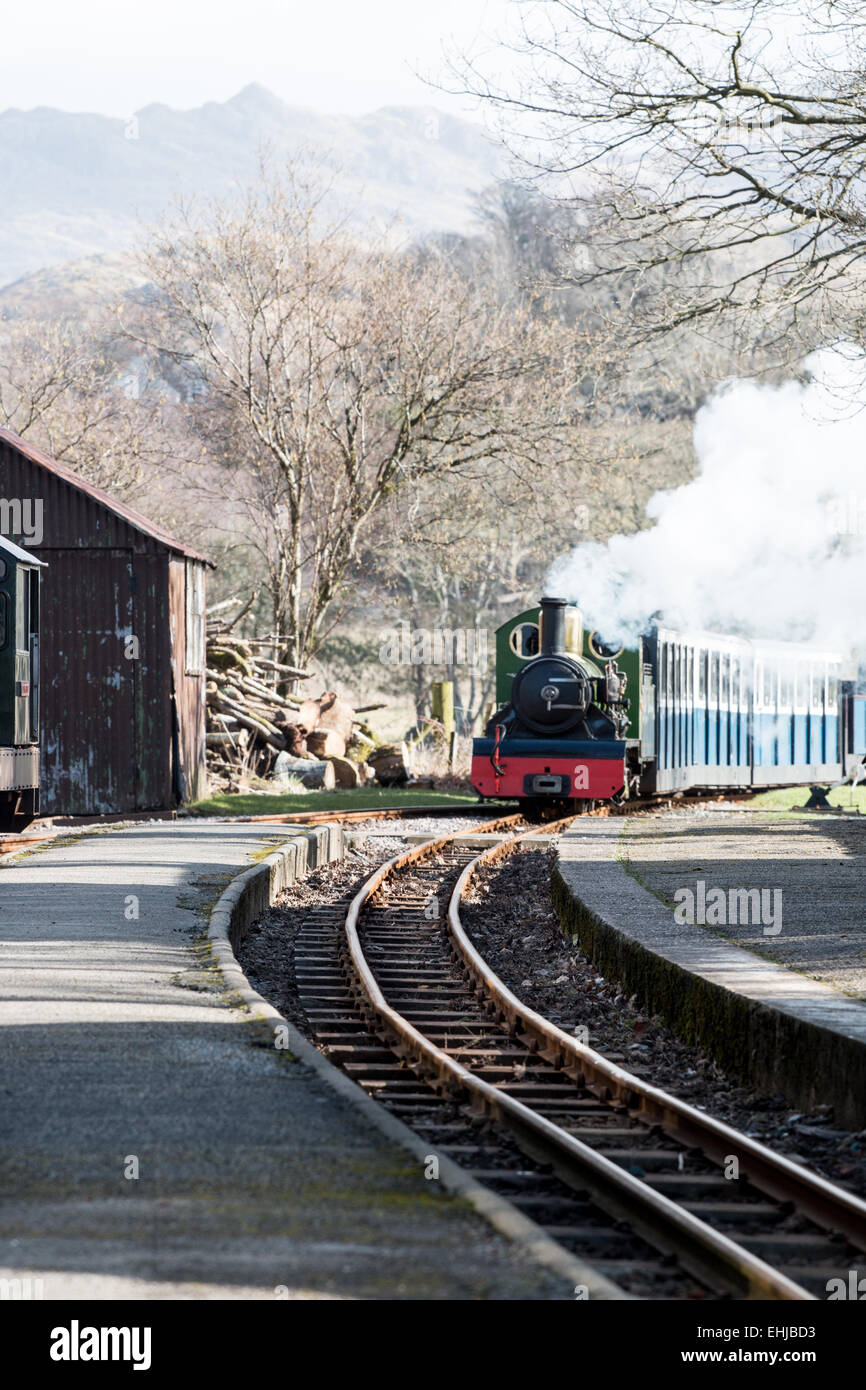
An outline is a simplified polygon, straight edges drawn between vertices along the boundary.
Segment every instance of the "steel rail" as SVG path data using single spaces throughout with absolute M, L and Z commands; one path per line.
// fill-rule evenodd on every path
M 452 834 L 407 851 L 384 864 L 366 881 L 349 906 L 345 922 L 346 946 L 357 984 L 368 1005 L 397 1040 L 396 1049 L 434 1076 L 445 1089 L 465 1091 L 481 1109 L 513 1131 L 528 1147 L 554 1163 L 559 1173 L 600 1195 L 607 1209 L 628 1220 L 635 1230 L 663 1250 L 678 1257 L 685 1268 L 697 1276 L 734 1289 L 753 1299 L 812 1300 L 812 1294 L 707 1224 L 520 1101 L 477 1076 L 428 1039 L 388 1003 L 365 956 L 359 934 L 360 915 L 392 874 L 451 847 L 457 838 Z M 501 827 L 501 822 L 491 822 L 475 829 L 488 832 Z M 549 832 L 563 821 L 539 829 Z
M 842 1232 L 852 1243 L 866 1250 L 866 1202 L 764 1146 L 759 1142 L 626 1071 L 531 1009 L 513 994 L 482 957 L 464 930 L 460 917 L 460 903 L 471 880 L 481 867 L 518 849 L 524 835 L 487 849 L 467 865 L 455 886 L 448 909 L 449 933 L 466 966 L 514 1029 L 528 1038 L 530 1048 L 603 1101 L 614 1100 L 625 1105 L 633 1117 L 658 1126 L 687 1147 L 699 1147 L 708 1158 L 722 1165 L 732 1156 L 738 1157 L 741 1172 L 756 1187 L 777 1200 L 794 1202 L 798 1209 L 823 1228 Z
M 325 824 L 355 824 L 372 820 L 411 819 L 416 817 L 459 816 L 478 816 L 482 808 L 476 803 L 463 802 L 451 806 L 438 803 L 346 810 L 284 812 L 258 815 L 218 816 L 219 821 L 242 824 L 302 825 L 313 827 Z M 155 819 L 190 823 L 200 817 L 193 815 L 179 817 L 174 809 L 170 812 L 133 812 L 71 817 L 57 816 L 38 817 L 31 824 L 32 829 L 21 832 L 0 832 L 0 856 L 17 852 L 62 836 L 110 825 L 122 826 Z M 503 814 L 496 824 L 505 824 L 509 817 Z M 520 813 L 514 813 L 509 819 L 521 819 Z

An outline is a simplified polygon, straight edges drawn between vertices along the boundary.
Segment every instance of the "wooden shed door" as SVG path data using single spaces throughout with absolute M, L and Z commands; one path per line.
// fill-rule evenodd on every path
M 123 550 L 44 550 L 49 569 L 44 572 L 42 594 L 43 754 L 42 813 L 80 814 L 125 811 L 136 807 L 137 760 L 135 738 L 135 661 L 128 657 L 128 640 L 133 634 L 132 552 Z

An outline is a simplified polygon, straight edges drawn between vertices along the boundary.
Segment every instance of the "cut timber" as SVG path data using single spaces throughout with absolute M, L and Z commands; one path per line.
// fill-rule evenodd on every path
M 280 751 L 286 748 L 286 741 L 280 733 L 274 728 L 266 725 L 250 716 L 242 709 L 226 704 L 225 708 L 227 712 L 231 713 L 240 725 L 254 733 L 271 746 Z
M 377 781 L 383 786 L 398 785 L 408 781 L 411 771 L 408 750 L 405 743 L 384 745 L 374 749 L 367 755 L 367 763 L 373 768 Z
M 340 734 L 345 745 L 351 737 L 354 712 L 351 706 L 338 698 L 335 692 L 325 692 L 316 699 L 304 700 L 298 711 L 298 721 L 311 731 L 319 728 L 334 731 Z
M 304 726 L 309 732 L 317 728 L 321 711 L 319 701 L 312 699 L 307 699 L 302 702 L 298 711 L 297 716 L 298 723 Z
M 337 756 L 330 756 L 328 760 L 334 769 L 336 786 L 340 788 L 354 788 L 362 784 L 358 766 L 345 758 Z
M 295 758 L 283 753 L 277 759 L 274 769 L 275 780 L 287 775 L 299 779 L 303 785 L 311 789 L 334 789 L 336 782 L 335 770 L 330 761 L 313 761 Z
M 352 728 L 354 717 L 354 710 L 352 706 L 337 697 L 334 692 L 320 697 L 321 710 L 317 727 L 321 729 L 331 730 L 339 734 L 345 747 L 352 735 Z
M 345 758 L 346 746 L 345 740 L 340 733 L 333 729 L 319 727 L 307 735 L 306 741 L 308 749 L 318 757 L 335 757 L 341 759 Z
M 209 646 L 207 653 L 208 664 L 219 671 L 240 670 L 246 677 L 251 674 L 249 663 L 241 653 L 235 650 L 230 650 L 225 647 Z
M 369 754 L 375 746 L 374 741 L 365 737 L 356 730 L 353 735 L 347 746 L 346 752 L 357 762 L 364 762 Z

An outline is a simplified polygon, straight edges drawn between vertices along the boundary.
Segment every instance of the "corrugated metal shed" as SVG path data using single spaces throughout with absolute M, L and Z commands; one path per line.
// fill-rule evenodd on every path
M 41 660 L 42 675 L 43 813 L 83 814 L 159 808 L 203 795 L 206 787 L 204 722 L 203 577 L 207 559 L 7 429 L 0 427 L 0 502 L 28 504 L 3 508 L 6 523 L 26 517 L 32 533 L 9 534 L 49 564 L 43 574 Z

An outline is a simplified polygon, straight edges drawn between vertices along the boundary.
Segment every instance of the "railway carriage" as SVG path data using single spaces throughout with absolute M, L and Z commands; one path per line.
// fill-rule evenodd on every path
M 657 749 L 654 768 L 647 770 L 647 786 L 650 791 L 666 792 L 694 787 L 765 786 L 841 780 L 866 753 L 863 735 L 848 734 L 840 717 L 841 704 L 853 697 L 853 682 L 843 682 L 844 661 L 841 653 L 794 643 L 753 641 L 704 633 L 680 633 L 659 627 L 645 640 L 657 693 Z
M 39 648 L 40 574 L 45 562 L 0 536 L 0 831 L 21 831 L 39 812 Z
M 561 600 L 543 599 L 540 608 L 527 610 L 502 625 L 496 633 L 496 689 L 498 710 L 473 748 L 472 782 L 482 796 L 507 796 L 534 802 L 591 801 L 729 787 L 749 788 L 840 781 L 855 774 L 866 756 L 866 697 L 839 652 L 807 644 L 761 641 L 653 625 L 633 648 L 622 649 L 583 625 L 579 609 Z

